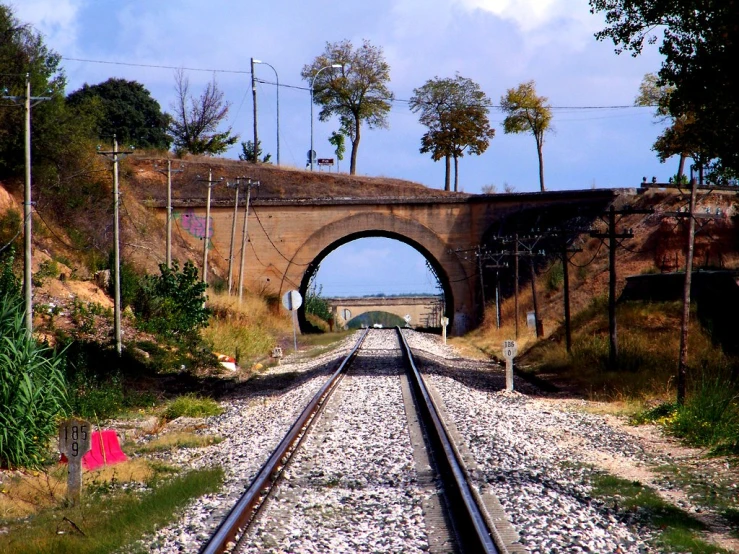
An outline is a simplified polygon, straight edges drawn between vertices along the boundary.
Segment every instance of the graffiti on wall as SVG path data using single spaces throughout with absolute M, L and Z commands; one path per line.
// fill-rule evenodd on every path
M 192 236 L 202 240 L 206 237 L 206 218 L 195 214 L 194 210 L 191 208 L 183 212 L 174 212 L 174 219 L 179 220 L 182 228 Z M 208 222 L 207 228 L 208 248 L 212 248 L 211 238 L 214 232 L 214 219 L 211 217 Z

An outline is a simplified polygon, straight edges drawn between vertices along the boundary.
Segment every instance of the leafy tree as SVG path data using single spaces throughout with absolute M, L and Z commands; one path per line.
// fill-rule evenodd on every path
M 422 137 L 420 152 L 425 153 L 430 152 L 434 161 L 445 158 L 445 190 L 450 190 L 450 160 L 454 159 L 454 190 L 458 191 L 458 159 L 464 155 L 465 150 L 476 155 L 483 153 L 489 145 L 489 141 L 494 137 L 495 130 L 491 128 L 488 116 L 489 100 L 478 84 L 457 74 L 455 78 L 443 78 L 436 77 L 427 81 L 422 87 L 414 89 L 409 105 L 414 113 L 420 112 L 419 121 L 429 129 Z
M 218 88 L 215 78 L 197 99 L 190 94 L 189 81 L 182 69 L 175 71 L 175 85 L 176 99 L 172 107 L 174 112 L 170 122 L 169 130 L 174 139 L 175 151 L 180 154 L 184 153 L 214 155 L 221 154 L 238 141 L 238 135 L 231 135 L 232 130 L 230 126 L 226 131 L 218 132 L 218 128 L 227 115 L 231 104 L 223 100 L 224 93 Z
M 339 170 L 339 162 L 343 160 L 346 149 L 345 145 L 345 141 L 346 135 L 339 131 L 334 131 L 329 138 L 329 143 L 335 147 L 335 153 L 337 157 L 337 173 Z
M 21 23 L 14 15 L 10 7 L 0 3 L 0 90 L 7 89 L 7 94 L 11 96 L 24 97 L 26 92 L 25 82 L 27 73 L 30 77 L 32 96 L 51 96 L 54 100 L 34 106 L 32 114 L 32 156 L 36 165 L 42 164 L 39 154 L 44 154 L 49 145 L 44 136 L 46 130 L 55 124 L 54 119 L 57 111 L 64 108 L 63 91 L 66 83 L 65 76 L 59 65 L 61 57 L 45 45 L 41 36 L 30 25 Z M 0 110 L 0 178 L 23 174 L 24 160 L 24 111 L 21 105 L 15 106 L 11 104 Z
M 147 331 L 159 333 L 166 337 L 179 338 L 191 338 L 196 335 L 198 329 L 207 326 L 211 311 L 204 307 L 206 284 L 199 279 L 197 267 L 189 260 L 180 271 L 178 262 L 173 260 L 171 269 L 164 264 L 159 264 L 160 275 L 146 277 L 142 284 L 141 291 L 136 301 L 135 310 L 140 319 L 140 326 Z
M 119 141 L 141 148 L 169 149 L 172 139 L 167 135 L 168 117 L 162 113 L 159 103 L 153 98 L 148 90 L 139 82 L 116 78 L 112 78 L 95 85 L 84 84 L 82 88 L 68 95 L 67 100 L 71 106 L 76 106 L 91 98 L 100 99 L 103 114 L 98 124 L 98 133 L 101 138 L 107 138 L 116 134 Z
M 537 96 L 534 80 L 520 84 L 516 89 L 508 89 L 507 93 L 501 97 L 501 108 L 507 115 L 504 121 L 504 130 L 506 134 L 528 132 L 533 133 L 536 143 L 539 167 L 539 176 L 541 192 L 545 191 L 543 153 L 544 135 L 551 127 L 552 114 L 551 106 L 547 105 L 547 97 Z
M 387 86 L 390 80 L 390 68 L 384 57 L 382 49 L 373 45 L 366 39 L 356 50 L 348 39 L 334 43 L 327 43 L 324 53 L 320 55 L 310 64 L 303 66 L 301 77 L 313 86 L 313 102 L 322 107 L 319 117 L 320 121 L 325 121 L 335 114 L 339 117 L 343 133 L 350 138 L 351 143 L 350 174 L 356 174 L 357 153 L 361 137 L 361 126 L 364 121 L 369 128 L 388 128 L 387 116 L 394 96 Z M 340 64 L 342 69 L 333 69 L 319 70 L 334 64 Z
M 739 75 L 734 68 L 739 55 L 739 3 L 732 1 L 685 0 L 680 2 L 664 0 L 589 0 L 591 13 L 604 12 L 606 27 L 595 35 L 598 40 L 613 40 L 617 55 L 627 50 L 636 56 L 642 53 L 645 44 L 660 43 L 659 50 L 664 59 L 658 73 L 660 86 L 674 87 L 668 99 L 669 113 L 674 118 L 689 116 L 694 119 L 690 124 L 690 141 L 701 153 L 700 165 L 713 158 L 719 158 L 723 167 L 735 170 L 739 169 L 739 99 L 736 93 L 739 88 Z
M 263 152 L 261 146 L 261 140 L 258 140 L 258 148 L 255 156 L 254 147 L 254 143 L 250 139 L 245 142 L 241 142 L 242 149 L 242 153 L 238 155 L 241 161 L 252 161 L 252 162 L 262 156 L 261 163 L 270 163 L 271 158 L 271 154 L 267 154 L 262 157 Z
M 306 293 L 305 311 L 327 321 L 332 317 L 331 308 L 329 304 L 322 295 L 322 285 L 317 287 L 318 286 L 312 281 Z

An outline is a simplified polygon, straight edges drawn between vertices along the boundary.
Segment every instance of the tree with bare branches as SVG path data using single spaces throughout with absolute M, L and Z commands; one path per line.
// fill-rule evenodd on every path
M 189 80 L 182 69 L 177 69 L 175 73 L 175 89 L 177 97 L 172 107 L 174 114 L 170 119 L 169 130 L 174 139 L 174 151 L 179 154 L 186 153 L 212 155 L 221 154 L 238 141 L 239 135 L 232 135 L 231 127 L 219 133 L 218 128 L 227 115 L 231 104 L 223 99 L 224 93 L 218 88 L 215 78 L 207 86 L 198 99 L 190 93 Z

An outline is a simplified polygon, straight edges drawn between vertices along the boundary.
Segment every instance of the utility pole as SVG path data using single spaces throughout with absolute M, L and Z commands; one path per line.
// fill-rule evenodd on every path
M 609 243 L 609 369 L 613 370 L 617 368 L 618 350 L 617 333 L 616 310 L 616 284 L 617 280 L 616 267 L 616 249 L 618 245 L 617 240 L 629 239 L 634 237 L 632 230 L 628 230 L 621 233 L 616 233 L 616 215 L 623 216 L 633 214 L 649 214 L 654 213 L 654 209 L 635 209 L 627 207 L 621 210 L 616 210 L 612 204 L 608 211 L 608 229 L 606 233 L 590 232 L 591 237 L 603 239 L 608 239 Z
M 246 248 L 248 235 L 247 231 L 249 212 L 249 208 L 251 192 L 251 187 L 254 186 L 259 187 L 260 183 L 259 181 L 252 181 L 251 179 L 247 179 L 247 195 L 245 212 L 242 233 L 242 239 L 239 276 L 239 303 L 242 303 L 243 293 L 243 285 L 244 277 Z
M 6 91 L 1 98 L 18 103 L 23 102 L 24 108 L 24 141 L 25 163 L 24 208 L 24 283 L 25 313 L 24 317 L 27 337 L 32 338 L 33 326 L 32 281 L 32 207 L 31 168 L 31 108 L 41 102 L 51 100 L 51 97 L 31 97 L 31 88 L 30 73 L 25 73 L 25 96 L 9 96 Z
M 254 58 L 251 58 L 251 80 L 253 103 L 253 137 L 254 141 L 253 152 L 254 159 L 252 160 L 255 164 L 259 162 L 258 132 L 257 113 L 257 93 L 254 69 L 255 62 Z
M 684 286 L 683 297 L 683 306 L 681 322 L 680 349 L 677 379 L 677 403 L 681 405 L 685 402 L 688 348 L 689 318 L 691 290 L 695 232 L 695 219 L 694 215 L 696 203 L 697 187 L 696 179 L 692 179 L 691 184 L 691 192 L 688 216 L 689 220 L 689 227 Z
M 234 212 L 232 223 L 231 239 L 229 253 L 228 276 L 228 294 L 231 295 L 233 282 L 233 276 L 232 272 L 234 253 L 234 247 L 236 231 L 236 225 L 238 209 L 240 179 L 238 176 L 234 184 L 227 183 L 227 187 L 235 189 Z
M 185 170 L 183 164 L 180 165 L 180 169 L 174 170 L 172 169 L 171 164 L 172 160 L 168 158 L 166 171 L 167 179 L 167 206 L 166 211 L 167 215 L 166 224 L 166 252 L 165 257 L 167 269 L 171 269 L 172 255 L 172 204 L 172 173 L 181 173 Z M 159 169 L 157 164 L 154 164 L 155 169 L 164 175 L 164 171 Z
M 114 193 L 114 291 L 114 329 L 116 345 L 116 351 L 119 357 L 122 353 L 121 310 L 120 283 L 120 236 L 119 213 L 120 198 L 119 187 L 119 173 L 118 168 L 120 159 L 132 153 L 134 151 L 119 151 L 116 135 L 114 133 L 113 138 L 113 151 L 99 151 L 98 153 L 113 160 Z
M 518 235 L 517 232 L 514 236 L 514 268 L 515 278 L 514 276 L 515 286 L 514 314 L 515 320 L 515 338 L 519 339 L 519 247 Z
M 210 209 L 212 188 L 224 180 L 222 178 L 216 181 L 212 180 L 212 169 L 209 169 L 209 175 L 207 180 L 199 179 L 199 181 L 206 183 L 207 190 L 206 209 L 206 214 L 204 228 L 203 268 L 202 273 L 202 279 L 203 283 L 207 284 L 207 270 L 208 246 L 210 235 Z

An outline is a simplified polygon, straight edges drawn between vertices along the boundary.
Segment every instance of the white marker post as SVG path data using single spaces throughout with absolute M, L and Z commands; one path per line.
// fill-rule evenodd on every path
M 513 340 L 504 340 L 502 348 L 503 355 L 506 360 L 506 391 L 513 391 L 513 360 L 517 353 L 517 343 Z
M 447 342 L 447 327 L 449 323 L 449 318 L 447 317 L 442 317 L 441 319 L 442 331 L 443 343 L 446 344 Z
M 297 353 L 297 310 L 302 304 L 302 297 L 297 290 L 290 290 L 283 295 L 282 299 L 282 303 L 285 308 L 292 312 L 293 320 L 294 342 L 294 349 Z
M 89 422 L 77 419 L 72 419 L 61 422 L 59 429 L 59 449 L 61 453 L 65 455 L 68 461 L 68 482 L 67 497 L 74 505 L 80 500 L 81 487 L 81 463 L 82 457 L 91 449 L 91 427 Z

